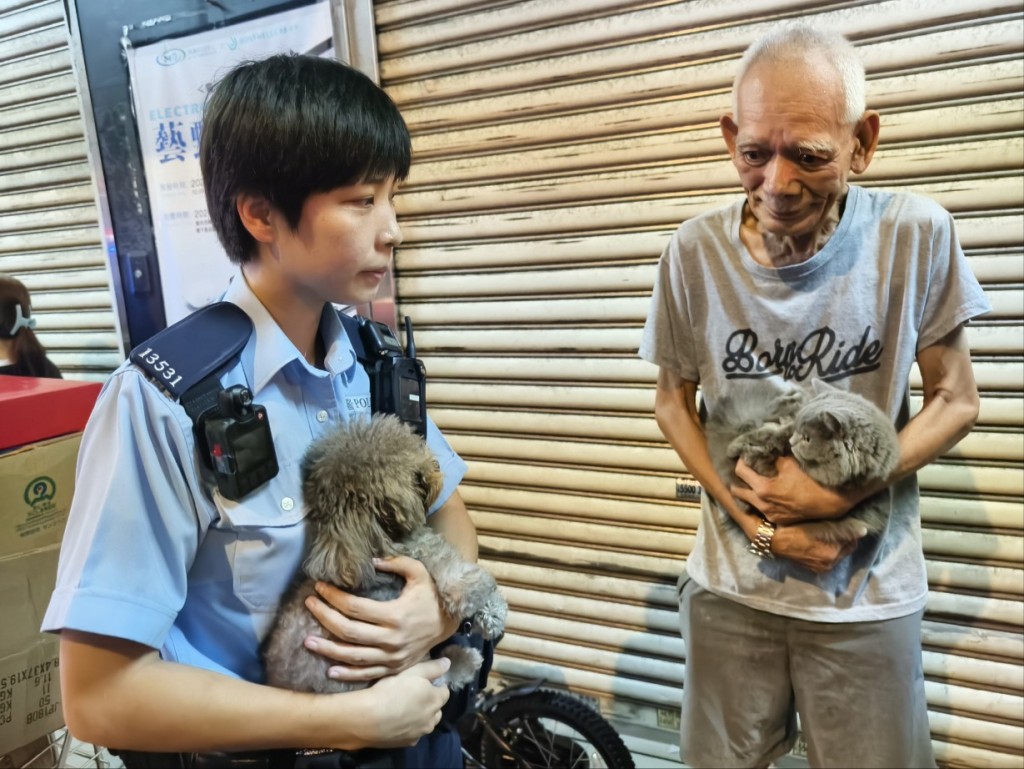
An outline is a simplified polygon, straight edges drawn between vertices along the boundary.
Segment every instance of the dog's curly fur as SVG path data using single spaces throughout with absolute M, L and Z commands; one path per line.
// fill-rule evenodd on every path
M 397 598 L 404 584 L 403 577 L 373 569 L 372 558 L 405 555 L 423 562 L 434 581 L 446 613 L 468 619 L 485 638 L 497 638 L 503 631 L 508 607 L 491 575 L 474 563 L 468 562 L 441 536 L 426 525 L 426 512 L 441 490 L 443 478 L 434 455 L 423 440 L 395 416 L 377 414 L 370 419 L 343 424 L 310 446 L 302 465 L 303 491 L 312 533 L 311 549 L 303 565 L 303 573 L 284 599 L 262 650 L 269 684 L 294 690 L 330 693 L 363 688 L 369 684 L 338 682 L 327 677 L 330 661 L 302 645 L 307 635 L 329 636 L 303 605 L 317 580 L 331 583 L 352 593 L 377 600 Z M 440 651 L 452 661 L 445 682 L 455 691 L 473 680 L 483 661 L 477 650 L 452 644 Z

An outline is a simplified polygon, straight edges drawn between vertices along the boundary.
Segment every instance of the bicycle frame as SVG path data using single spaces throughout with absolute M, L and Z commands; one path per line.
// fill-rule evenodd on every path
M 480 732 L 485 732 L 506 752 L 513 757 L 520 769 L 531 769 L 532 765 L 521 756 L 497 731 L 487 713 L 494 707 L 500 703 L 513 698 L 530 694 L 538 690 L 546 680 L 539 678 L 493 692 L 486 690 L 480 693 L 468 712 L 462 718 L 473 717 L 474 724 L 469 734 L 474 738 L 472 743 L 480 745 Z M 488 769 L 466 749 L 463 744 L 462 751 L 468 769 Z

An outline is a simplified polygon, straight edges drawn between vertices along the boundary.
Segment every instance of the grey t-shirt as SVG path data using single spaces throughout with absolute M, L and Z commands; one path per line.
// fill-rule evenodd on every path
M 650 308 L 639 351 L 641 357 L 700 385 L 708 409 L 738 381 L 770 374 L 806 388 L 817 378 L 873 400 L 900 428 L 908 420 L 908 376 L 918 351 L 937 342 L 961 324 L 991 309 L 959 246 L 951 216 L 935 202 L 919 196 L 850 186 L 840 224 L 824 248 L 804 263 L 777 269 L 760 266 L 749 254 L 739 238 L 743 201 L 682 223 L 661 257 Z M 759 610 L 815 621 L 844 622 L 877 620 L 904 616 L 923 608 L 927 594 L 916 477 L 911 476 L 892 488 L 892 513 L 888 530 L 880 537 L 863 539 L 859 548 L 828 573 L 819 576 L 786 559 L 764 560 L 746 551 L 748 540 L 726 513 L 704 494 L 701 524 L 686 572 L 704 588 Z

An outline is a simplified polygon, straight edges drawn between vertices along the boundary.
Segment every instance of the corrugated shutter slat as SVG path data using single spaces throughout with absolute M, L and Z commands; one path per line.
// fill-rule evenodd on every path
M 28 286 L 38 321 L 37 334 L 52 360 L 67 378 L 101 379 L 123 360 L 100 225 L 95 186 L 89 164 L 87 143 L 71 60 L 63 3 L 55 1 L 21 4 L 0 15 L 0 272 L 12 274 Z
M 1018 3 L 951 0 L 811 3 L 800 0 L 632 3 L 619 0 L 514 3 L 392 0 L 376 4 L 382 79 L 412 128 L 415 164 L 397 203 L 405 239 L 396 256 L 398 313 L 411 315 L 430 378 L 431 414 L 471 467 L 462 491 L 479 530 L 483 556 L 509 594 L 513 610 L 495 668 L 502 678 L 542 677 L 597 699 L 654 767 L 677 765 L 671 751 L 684 661 L 676 614 L 674 582 L 691 547 L 699 515 L 691 479 L 653 421 L 655 369 L 635 356 L 658 257 L 679 222 L 735 200 L 740 189 L 717 130 L 739 56 L 747 44 L 780 17 L 820 20 L 854 39 L 869 71 L 869 105 L 882 111 L 882 145 L 862 183 L 930 195 L 954 214 L 961 243 L 994 308 L 967 329 L 982 399 L 977 429 L 921 473 L 923 538 L 931 590 L 923 633 L 928 697 L 936 756 L 945 765 L 1024 766 L 1024 317 L 1024 119 L 1024 16 Z M 921 380 L 915 368 L 910 379 L 912 408 L 921 408 Z

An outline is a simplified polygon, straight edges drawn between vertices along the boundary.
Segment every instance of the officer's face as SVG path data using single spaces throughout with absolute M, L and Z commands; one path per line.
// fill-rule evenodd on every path
M 357 184 L 311 195 L 306 202 L 297 228 L 293 231 L 286 226 L 279 226 L 270 255 L 277 263 L 275 273 L 296 293 L 313 301 L 328 301 L 344 304 L 360 304 L 372 301 L 387 276 L 394 249 L 402 240 L 393 203 L 397 185 L 393 179 L 376 183 Z
M 815 70 L 807 66 L 773 65 L 760 64 L 749 70 L 737 93 L 738 115 L 724 117 L 721 122 L 724 137 L 746 193 L 750 210 L 763 228 L 776 235 L 796 238 L 815 233 L 830 210 L 845 192 L 850 172 L 863 170 L 858 160 L 860 145 L 855 127 L 843 120 L 844 105 L 839 78 L 826 67 Z

